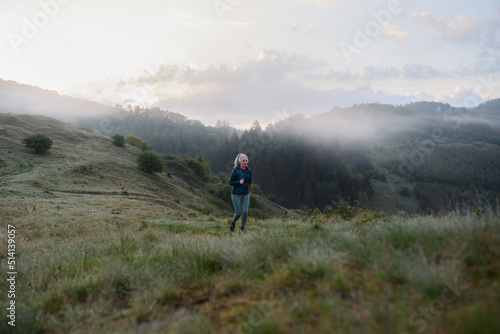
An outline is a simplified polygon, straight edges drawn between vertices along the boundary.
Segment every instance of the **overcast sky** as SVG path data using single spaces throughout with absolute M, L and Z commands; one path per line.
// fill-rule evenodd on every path
M 108 104 L 156 105 L 212 125 L 218 120 L 227 120 L 231 125 L 244 127 L 257 119 L 263 124 L 297 113 L 308 115 L 329 111 L 332 107 L 374 102 L 398 104 L 421 100 L 446 102 L 456 106 L 472 107 L 486 100 L 500 97 L 500 3 L 496 0 L 358 0 L 137 0 L 1 0 L 0 5 L 2 16 L 0 23 L 0 78 L 53 90 L 63 94 Z

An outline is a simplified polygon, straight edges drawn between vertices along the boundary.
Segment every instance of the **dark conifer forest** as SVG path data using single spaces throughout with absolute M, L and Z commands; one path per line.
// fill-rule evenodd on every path
M 494 206 L 500 194 L 500 110 L 497 102 L 490 101 L 473 109 L 455 108 L 447 104 L 428 102 L 421 102 L 400 106 L 376 104 L 361 104 L 346 108 L 335 108 L 326 113 L 310 117 L 294 115 L 263 128 L 256 119 L 249 130 L 233 128 L 228 121 L 220 121 L 214 126 L 208 126 L 177 113 L 153 108 L 126 108 L 105 118 L 89 118 L 78 121 L 86 126 L 109 135 L 117 134 L 138 136 L 157 152 L 167 155 L 202 156 L 209 164 L 213 177 L 226 178 L 232 170 L 234 158 L 240 152 L 248 154 L 254 176 L 254 181 L 268 198 L 288 208 L 311 210 L 317 208 L 323 211 L 342 200 L 357 206 L 381 191 L 373 188 L 374 180 L 385 182 L 389 188 L 419 203 L 410 210 L 421 213 L 436 213 L 468 207 Z

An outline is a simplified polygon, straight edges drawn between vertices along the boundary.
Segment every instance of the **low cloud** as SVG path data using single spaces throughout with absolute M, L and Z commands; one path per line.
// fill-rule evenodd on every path
M 436 94 L 435 100 L 448 103 L 453 106 L 458 107 L 471 107 L 469 108 L 475 107 L 479 104 L 485 102 L 483 98 L 471 89 L 466 89 L 460 86 L 457 86 L 452 93 L 444 93 Z
M 217 120 L 224 120 L 235 126 L 245 126 L 257 119 L 263 124 L 283 118 L 283 110 L 289 115 L 301 113 L 307 116 L 325 112 L 336 106 L 347 107 L 359 103 L 376 103 L 403 104 L 418 100 L 433 100 L 432 96 L 424 92 L 412 93 L 415 89 L 409 82 L 438 78 L 446 78 L 447 74 L 441 72 L 434 67 L 421 64 L 406 64 L 400 67 L 394 66 L 368 66 L 358 73 L 348 69 L 334 69 L 325 63 L 301 54 L 282 52 L 274 50 L 265 50 L 257 57 L 245 60 L 236 65 L 210 64 L 203 67 L 181 66 L 163 64 L 137 78 L 115 80 L 92 85 L 94 90 L 104 96 L 114 95 L 117 103 L 125 105 L 157 106 L 164 109 L 180 113 L 209 125 L 215 124 Z M 410 93 L 395 94 L 390 91 L 376 88 L 382 80 L 396 80 L 407 83 Z M 442 95 L 442 100 L 458 99 L 458 97 Z
M 411 80 L 419 80 L 435 78 L 442 77 L 447 77 L 447 74 L 439 71 L 434 67 L 416 63 L 406 64 L 401 68 L 393 66 L 368 66 L 364 68 L 363 79 L 372 81 L 379 80 L 392 79 L 399 78 Z
M 388 37 L 393 38 L 399 40 L 405 40 L 407 39 L 409 34 L 408 32 L 403 30 L 397 26 L 393 24 L 391 24 L 385 23 L 381 30 L 383 34 L 384 34 Z
M 436 32 L 444 38 L 462 42 L 472 41 L 476 36 L 481 25 L 481 20 L 475 17 L 466 14 L 462 15 L 456 14 L 454 21 L 449 22 L 436 18 L 429 12 L 413 12 L 412 17 L 423 24 L 427 31 Z
M 378 66 L 380 67 L 372 66 L 366 66 L 365 69 L 364 78 L 368 80 L 381 80 L 391 78 L 397 78 L 401 76 L 402 71 L 399 69 L 393 66 Z
M 434 78 L 441 77 L 447 76 L 443 73 L 442 73 L 435 68 L 434 67 L 420 64 L 405 64 L 403 70 L 404 78 L 408 79 L 417 80 Z

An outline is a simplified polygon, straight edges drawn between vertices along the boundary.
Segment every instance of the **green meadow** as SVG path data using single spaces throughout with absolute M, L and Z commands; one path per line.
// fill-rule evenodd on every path
M 408 214 L 388 215 L 354 207 L 342 200 L 323 210 L 287 210 L 256 191 L 252 196 L 246 232 L 229 232 L 229 224 L 232 214 L 227 178 L 207 175 L 200 179 L 199 165 L 194 159 L 180 156 L 165 156 L 166 172 L 154 174 L 144 173 L 137 168 L 136 157 L 140 150 L 133 146 L 115 147 L 109 137 L 85 128 L 38 116 L 0 114 L 0 239 L 2 278 L 0 282 L 1 333 L 362 333 L 500 333 L 500 207 L 485 207 L 438 216 Z M 38 155 L 21 145 L 22 137 L 43 131 L 55 141 L 49 152 Z M 10 309 L 15 302 L 15 326 L 10 325 Z M 15 282 L 9 281 L 11 271 L 15 271 Z M 7 252 L 14 242 L 16 252 Z
M 346 221 L 335 215 L 259 220 L 250 218 L 247 231 L 230 233 L 227 220 L 201 217 L 195 218 L 180 214 L 162 214 L 142 218 L 77 211 L 59 212 L 46 200 L 23 199 L 8 207 L 2 205 L 1 220 L 16 226 L 17 264 L 17 316 L 15 331 L 2 320 L 2 332 L 33 333 L 494 333 L 500 332 L 500 284 L 500 223 L 498 212 L 476 212 L 438 217 L 383 217 L 363 212 Z M 2 229 L 1 249 L 7 249 L 6 226 Z M 7 280 L 2 280 L 1 291 L 7 291 Z

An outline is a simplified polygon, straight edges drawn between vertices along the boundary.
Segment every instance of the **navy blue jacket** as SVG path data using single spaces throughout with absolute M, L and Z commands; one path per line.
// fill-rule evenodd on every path
M 232 187 L 231 194 L 241 195 L 245 195 L 249 194 L 250 190 L 249 188 L 249 184 L 252 184 L 252 174 L 251 170 L 247 166 L 246 173 L 242 170 L 240 166 L 238 166 L 233 169 L 230 179 L 229 183 Z M 244 183 L 240 185 L 240 180 L 244 177 Z

